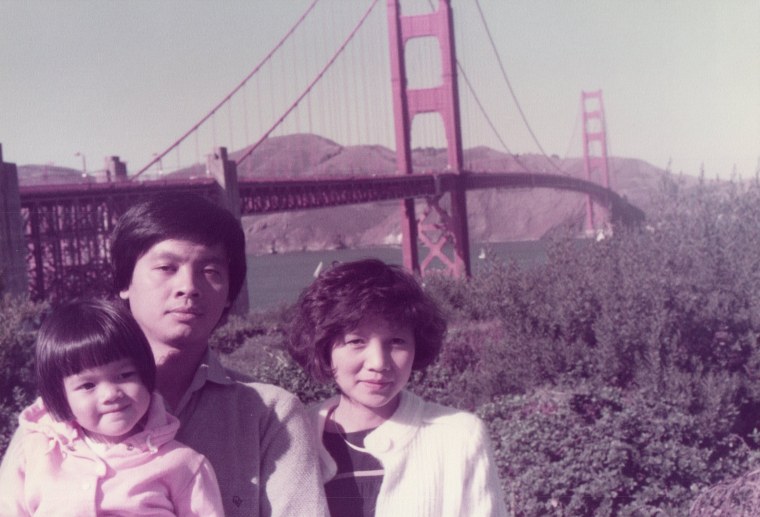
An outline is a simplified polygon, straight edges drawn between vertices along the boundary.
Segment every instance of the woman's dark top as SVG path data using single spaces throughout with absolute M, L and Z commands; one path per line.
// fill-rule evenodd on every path
M 374 517 L 376 502 L 383 476 L 383 468 L 378 459 L 366 452 L 354 448 L 348 445 L 347 441 L 358 447 L 363 447 L 364 439 L 373 429 L 350 433 L 340 433 L 324 431 L 323 436 L 323 443 L 337 465 L 337 474 L 325 484 L 325 490 L 331 517 Z

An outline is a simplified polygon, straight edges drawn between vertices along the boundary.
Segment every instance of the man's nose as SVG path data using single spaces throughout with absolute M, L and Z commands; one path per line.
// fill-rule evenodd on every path
M 183 296 L 194 297 L 199 295 L 197 276 L 192 267 L 180 267 L 175 275 L 176 287 L 175 291 L 177 296 Z

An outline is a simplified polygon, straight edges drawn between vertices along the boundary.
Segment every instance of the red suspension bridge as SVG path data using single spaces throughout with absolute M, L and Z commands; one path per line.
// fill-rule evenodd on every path
M 283 134 L 306 124 L 308 132 L 320 132 L 318 125 L 331 117 L 318 113 L 321 105 L 318 95 L 332 95 L 343 108 L 350 93 L 388 90 L 369 87 L 364 81 L 373 76 L 366 60 L 354 48 L 367 48 L 362 32 L 380 10 L 377 0 L 372 0 L 350 30 L 336 38 L 329 56 L 309 71 L 299 71 L 301 88 L 251 139 L 247 115 L 251 89 L 263 88 L 261 75 L 316 13 L 319 0 L 314 0 L 281 40 L 247 76 L 181 136 L 131 176 L 116 156 L 106 163 L 111 182 L 56 186 L 18 187 L 14 165 L 0 159 L 3 213 L 21 215 L 18 225 L 10 219 L 4 226 L 1 268 L 6 270 L 5 282 L 11 288 L 30 291 L 34 298 L 66 296 L 79 286 L 93 284 L 107 277 L 108 237 L 118 215 L 136 199 L 157 190 L 196 191 L 216 199 L 238 216 L 271 212 L 319 208 L 400 199 L 403 258 L 406 267 L 422 274 L 440 268 L 457 277 L 470 274 L 467 190 L 545 188 L 582 193 L 587 198 L 586 225 L 589 231 L 610 223 L 639 221 L 644 214 L 610 189 L 605 122 L 601 91 L 581 93 L 585 179 L 570 176 L 546 155 L 552 173 L 530 171 L 514 156 L 520 170 L 484 172 L 472 169 L 464 162 L 460 93 L 460 79 L 466 86 L 470 106 L 477 108 L 504 148 L 508 150 L 456 56 L 451 1 L 441 0 L 415 15 L 402 12 L 398 0 L 386 0 L 385 20 L 389 42 L 386 65 L 390 71 L 390 101 L 383 106 L 376 99 L 362 98 L 353 113 L 368 116 L 367 127 L 374 127 L 382 112 L 392 112 L 396 174 L 373 173 L 358 175 L 294 177 L 278 173 L 264 179 L 240 174 L 257 158 L 261 145 L 273 135 Z M 422 170 L 412 161 L 412 142 L 425 139 L 432 114 L 434 139 L 447 149 L 447 164 L 443 170 Z M 247 146 L 231 155 L 216 143 L 218 119 L 226 110 L 230 142 L 235 134 L 232 113 L 244 113 L 242 127 Z M 195 143 L 196 155 L 204 133 L 213 135 L 213 150 L 204 165 L 197 163 L 182 167 L 179 156 Z M 164 167 L 176 155 L 177 169 L 199 172 L 192 179 L 171 179 Z M 329 84 L 332 71 L 348 60 L 351 83 Z M 425 67 L 434 62 L 426 84 L 415 87 L 414 66 Z M 422 58 L 410 55 L 410 49 L 418 39 L 430 43 Z M 334 127 L 356 117 L 339 115 Z M 521 109 L 520 115 L 545 156 Z M 499 58 L 499 68 L 511 93 L 511 88 Z M 486 35 L 491 32 L 480 12 Z M 156 179 L 157 170 L 165 175 Z

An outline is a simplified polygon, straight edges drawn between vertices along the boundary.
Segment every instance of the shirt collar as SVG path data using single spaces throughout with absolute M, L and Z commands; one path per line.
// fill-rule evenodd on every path
M 229 377 L 215 353 L 207 348 L 206 352 L 194 375 L 194 376 L 187 390 L 180 400 L 174 412 L 176 414 L 180 414 L 183 409 L 190 400 L 193 394 L 198 391 L 208 382 L 225 385 L 230 385 L 236 382 Z

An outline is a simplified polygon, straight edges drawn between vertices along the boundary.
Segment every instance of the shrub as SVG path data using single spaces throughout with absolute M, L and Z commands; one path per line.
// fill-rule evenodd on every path
M 34 341 L 39 327 L 44 306 L 27 301 L 23 301 L 6 294 L 0 296 L 0 456 L 4 453 L 12 435 L 18 424 L 18 413 L 32 401 L 36 395 L 34 367 Z
M 277 385 L 297 395 L 304 404 L 308 404 L 325 399 L 335 393 L 332 385 L 325 385 L 311 380 L 291 358 L 285 348 L 284 322 L 288 310 L 274 309 L 276 310 L 251 313 L 248 318 L 231 317 L 224 325 L 217 329 L 212 337 L 212 347 L 220 352 L 220 360 L 224 366 L 240 375 L 241 379 Z
M 644 226 L 616 229 L 613 237 L 598 241 L 557 240 L 551 244 L 546 262 L 527 269 L 491 260 L 474 278 L 459 282 L 437 276 L 425 278 L 425 286 L 449 315 L 450 331 L 440 358 L 424 372 L 414 374 L 410 388 L 429 400 L 477 412 L 490 427 L 507 501 L 515 516 L 686 515 L 692 499 L 704 488 L 760 467 L 758 455 L 760 390 L 760 184 L 697 185 L 693 189 L 667 177 Z M 262 381 L 276 383 L 298 394 L 306 403 L 329 396 L 331 388 L 312 384 L 282 351 L 282 335 L 269 331 L 259 336 L 244 335 L 246 346 L 235 352 L 239 359 L 254 340 L 260 344 L 249 372 Z M 756 472 L 721 487 L 754 483 Z
M 526 396 L 504 396 L 480 407 L 478 413 L 488 423 L 507 502 L 514 516 L 628 516 L 686 515 L 690 502 L 705 484 L 716 478 L 734 475 L 759 462 L 757 453 L 751 450 L 739 436 L 729 434 L 717 435 L 703 416 L 692 414 L 677 400 L 667 400 L 647 389 L 623 391 L 618 388 L 594 388 L 581 386 L 568 389 L 543 389 Z

